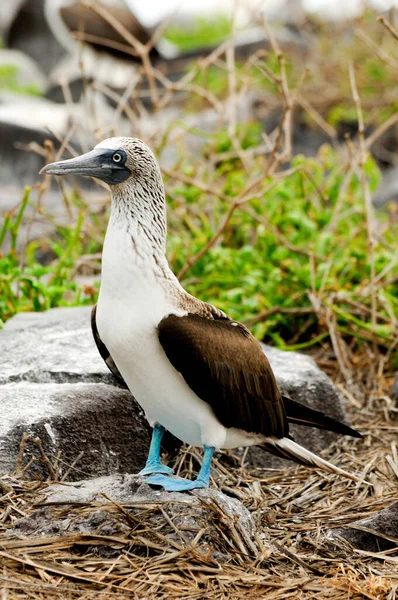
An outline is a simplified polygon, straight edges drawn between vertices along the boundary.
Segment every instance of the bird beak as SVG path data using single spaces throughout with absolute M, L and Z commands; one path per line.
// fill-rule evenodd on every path
M 95 149 L 78 157 L 62 161 L 51 163 L 41 169 L 40 174 L 48 174 L 61 176 L 70 174 L 75 175 L 79 175 L 95 177 L 101 179 L 105 179 L 111 174 L 112 168 L 110 164 L 106 161 L 106 157 L 109 155 L 109 151 L 106 152 L 102 149 Z

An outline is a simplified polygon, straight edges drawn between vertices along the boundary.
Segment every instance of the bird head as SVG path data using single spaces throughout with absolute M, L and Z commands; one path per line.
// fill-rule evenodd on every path
M 70 174 L 93 177 L 101 180 L 112 186 L 119 186 L 125 183 L 131 184 L 138 183 L 158 183 L 161 178 L 159 166 L 153 153 L 144 142 L 136 138 L 114 137 L 105 140 L 98 144 L 92 151 L 77 157 L 48 164 L 40 170 L 40 174 L 48 174 L 61 176 Z

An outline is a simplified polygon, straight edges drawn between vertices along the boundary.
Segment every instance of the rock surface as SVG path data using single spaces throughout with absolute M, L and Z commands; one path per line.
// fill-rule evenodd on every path
M 20 8 L 16 13 L 12 23 L 7 32 L 6 39 L 6 46 L 20 50 L 28 55 L 40 64 L 40 66 L 45 73 L 49 73 L 65 53 L 65 50 L 56 38 L 48 24 L 45 15 L 45 0 L 24 0 Z
M 0 399 L 3 415 L 0 431 L 0 472 L 13 472 L 22 434 L 25 430 L 33 438 L 40 437 L 44 451 L 52 458 L 62 451 L 61 475 L 80 454 L 79 460 L 69 474 L 69 479 L 110 474 L 116 472 L 135 472 L 143 466 L 149 442 L 149 428 L 142 411 L 131 395 L 110 373 L 98 353 L 90 329 L 90 307 L 52 309 L 43 313 L 21 313 L 6 323 L 5 328 L 0 333 Z M 268 347 L 264 347 L 283 393 L 339 419 L 344 419 L 344 413 L 337 391 L 326 375 L 320 371 L 310 357 L 296 353 L 287 353 Z M 335 435 L 307 428 L 291 427 L 295 439 L 312 450 L 319 451 L 335 439 Z M 249 449 L 247 463 L 256 466 L 275 466 L 281 464 L 280 460 L 257 447 Z M 26 449 L 25 463 L 39 451 L 29 442 Z M 171 436 L 165 444 L 169 451 L 177 449 L 176 439 Z
M 19 315 L 7 323 L 0 335 L 2 368 L 0 382 L 1 404 L 4 416 L 0 428 L 0 471 L 13 470 L 22 434 L 26 430 L 33 438 L 39 436 L 46 453 L 53 457 L 61 450 L 64 464 L 61 473 L 83 452 L 71 475 L 73 479 L 115 472 L 137 471 L 144 463 L 149 440 L 149 429 L 141 410 L 128 391 L 120 388 L 105 366 L 96 351 L 89 327 L 90 308 L 79 309 L 57 309 L 42 313 L 27 313 Z M 35 450 L 29 446 L 26 461 Z
M 197 536 L 199 531 L 204 530 L 199 546 L 208 552 L 210 546 L 212 559 L 222 562 L 230 558 L 223 537 L 217 532 L 218 528 L 232 530 L 232 538 L 240 552 L 255 554 L 263 550 L 263 542 L 268 543 L 265 535 L 259 543 L 254 522 L 249 512 L 241 502 L 214 489 L 199 490 L 189 493 L 173 493 L 155 490 L 148 486 L 141 477 L 132 475 L 114 475 L 62 485 L 50 485 L 45 492 L 43 502 L 48 505 L 17 521 L 11 535 L 21 537 L 34 537 L 79 534 L 94 534 L 104 536 L 128 536 L 132 531 L 130 521 L 134 522 L 134 533 L 139 535 L 139 524 L 142 516 L 142 526 L 145 530 L 145 537 L 159 544 L 155 531 L 161 529 L 163 546 L 166 540 L 171 544 L 186 547 L 190 546 Z M 123 514 L 112 502 L 128 504 Z M 81 503 L 85 503 L 83 511 Z
M 380 184 L 376 192 L 373 197 L 373 201 L 376 207 L 381 207 L 386 204 L 390 202 L 398 202 L 398 166 L 392 166 L 382 171 L 382 176 Z
M 7 210 L 12 207 L 15 203 L 21 199 L 24 185 L 32 185 L 38 178 L 38 173 L 43 165 L 43 158 L 35 153 L 24 150 L 20 147 L 29 145 L 32 141 L 42 145 L 46 139 L 51 139 L 50 135 L 41 129 L 28 128 L 18 123 L 9 122 L 7 113 L 11 104 L 2 104 L 0 99 L 0 157 L 1 161 L 0 176 L 0 189 L 15 188 L 14 197 L 8 201 L 9 193 L 4 194 L 5 199 L 2 203 L 0 207 L 2 211 Z M 16 110 L 15 103 L 12 110 Z M 2 118 L 2 110 L 4 114 Z
M 0 34 L 3 38 L 6 36 L 9 28 L 16 15 L 25 1 L 26 0 L 2 0 L 0 14 Z
M 346 527 L 330 530 L 328 535 L 328 539 L 333 540 L 339 538 L 343 538 L 359 549 L 371 552 L 379 552 L 393 548 L 398 547 L 398 502 L 397 502 L 367 518 L 359 520 Z

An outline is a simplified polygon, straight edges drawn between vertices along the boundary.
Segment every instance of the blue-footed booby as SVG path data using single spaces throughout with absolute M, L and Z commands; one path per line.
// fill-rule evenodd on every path
M 112 200 L 111 212 L 103 249 L 101 283 L 98 302 L 92 313 L 92 329 L 99 352 L 112 372 L 123 379 L 144 411 L 153 431 L 147 463 L 141 474 L 147 476 L 147 483 L 170 490 L 183 491 L 208 486 L 213 452 L 217 449 L 260 445 L 272 453 L 308 466 L 321 468 L 357 480 L 355 476 L 326 461 L 295 442 L 289 434 L 289 423 L 297 423 L 356 437 L 363 437 L 348 426 L 281 395 L 270 365 L 259 343 L 244 325 L 233 320 L 214 306 L 198 299 L 187 293 L 169 267 L 166 257 L 166 201 L 161 172 L 155 156 L 146 144 L 139 139 L 115 137 L 105 140 L 83 156 L 46 165 L 40 173 L 58 175 L 74 174 L 98 178 L 110 185 Z M 165 428 L 187 444 L 204 448 L 204 457 L 198 476 L 194 481 L 178 478 L 160 461 L 160 445 Z

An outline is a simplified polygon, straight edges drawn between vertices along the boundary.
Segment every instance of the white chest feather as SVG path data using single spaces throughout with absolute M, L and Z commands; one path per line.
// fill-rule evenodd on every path
M 137 238 L 133 241 L 124 223 L 115 222 L 108 228 L 103 254 L 101 287 L 97 306 L 96 319 L 99 334 L 132 393 L 144 410 L 151 424 L 158 422 L 180 439 L 195 446 L 232 447 L 239 445 L 250 445 L 254 442 L 253 437 L 239 430 L 227 430 L 218 420 L 209 404 L 201 400 L 191 389 L 169 361 L 159 341 L 157 327 L 160 321 L 170 314 L 185 314 L 177 305 L 177 296 L 168 295 L 159 273 L 156 274 L 155 264 L 146 244 Z
M 150 255 L 146 265 L 143 251 L 122 226 L 116 224 L 108 229 L 103 252 L 102 279 L 96 314 L 97 327 L 101 338 L 134 396 L 144 410 L 150 422 L 158 422 L 179 438 L 188 443 L 201 446 L 206 443 L 221 447 L 225 440 L 225 429 L 218 421 L 209 405 L 198 398 L 170 363 L 158 340 L 157 326 L 162 319 L 171 313 L 184 314 L 168 296 L 160 278 L 154 274 L 154 266 Z M 203 432 L 208 432 L 212 440 L 207 439 Z
M 133 366 L 142 359 L 143 355 L 149 350 L 148 345 L 155 339 L 157 326 L 161 319 L 171 312 L 172 308 L 159 279 L 154 273 L 152 255 L 146 255 L 143 249 L 137 250 L 138 243 L 133 241 L 124 223 L 117 222 L 109 225 L 103 249 L 101 285 L 97 308 L 97 326 L 101 337 L 117 364 L 121 359 L 126 360 Z

